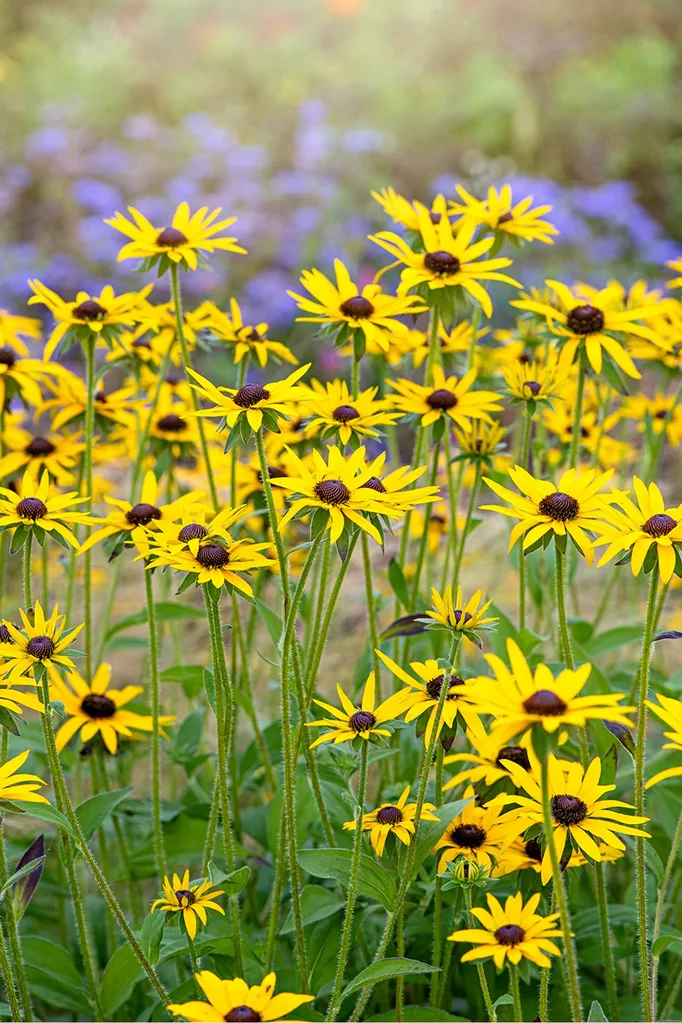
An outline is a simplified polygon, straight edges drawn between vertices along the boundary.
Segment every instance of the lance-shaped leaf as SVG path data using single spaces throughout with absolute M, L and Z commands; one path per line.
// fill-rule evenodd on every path
M 416 614 L 411 614 L 401 617 L 390 624 L 381 634 L 380 639 L 382 641 L 395 638 L 402 636 L 411 636 L 421 634 L 427 630 L 427 626 L 425 621 L 424 612 Z
M 45 858 L 45 846 L 44 837 L 41 833 L 31 844 L 19 861 L 16 870 L 3 887 L 0 896 L 4 896 L 8 890 L 11 890 L 11 897 L 17 921 L 21 919 L 38 884 L 43 870 Z
M 635 741 L 631 731 L 628 727 L 620 723 L 605 720 L 603 723 L 608 730 L 621 744 L 634 759 L 635 753 Z
M 674 630 L 667 630 L 657 634 L 654 638 L 654 642 L 665 639 L 678 639 L 682 638 L 682 631 Z

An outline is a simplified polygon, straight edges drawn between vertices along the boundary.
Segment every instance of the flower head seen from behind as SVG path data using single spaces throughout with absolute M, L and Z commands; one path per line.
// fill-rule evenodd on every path
M 276 975 L 272 973 L 268 974 L 260 985 L 249 986 L 241 977 L 223 981 L 210 971 L 205 970 L 195 974 L 195 979 L 207 998 L 207 1002 L 194 1001 L 178 1004 L 170 1004 L 167 1009 L 191 1023 L 218 1023 L 222 1021 L 229 1023 L 242 1023 L 249 1020 L 269 1022 L 278 1021 L 302 1005 L 315 999 L 313 995 L 282 993 L 275 995 Z
M 561 955 L 561 951 L 551 938 L 562 937 L 562 931 L 557 927 L 558 913 L 543 917 L 536 913 L 542 893 L 535 893 L 524 906 L 521 891 L 507 897 L 504 907 L 492 894 L 486 894 L 488 909 L 473 907 L 472 913 L 483 927 L 457 930 L 448 940 L 471 943 L 475 947 L 463 955 L 461 961 L 466 962 L 487 958 L 492 958 L 497 968 L 501 970 L 507 961 L 515 966 L 524 958 L 544 968 L 551 967 L 550 955 Z
M 31 531 L 40 543 L 44 543 L 44 534 L 49 533 L 64 547 L 79 548 L 78 540 L 69 527 L 78 524 L 90 524 L 96 521 L 88 513 L 72 510 L 77 506 L 87 502 L 88 498 L 80 498 L 76 491 L 62 495 L 53 492 L 48 472 L 44 470 L 38 483 L 34 473 L 29 467 L 24 474 L 18 493 L 0 486 L 0 530 L 13 529 L 12 549 L 16 551 L 22 546 Z
M 0 768 L 0 800 L 48 803 L 48 799 L 38 792 L 39 788 L 46 784 L 42 779 L 35 775 L 26 773 L 17 773 L 29 756 L 30 749 L 5 762 Z
M 461 585 L 457 587 L 456 595 L 453 602 L 452 586 L 448 586 L 441 595 L 436 589 L 432 587 L 432 608 L 424 613 L 428 622 L 427 628 L 440 629 L 463 634 L 480 648 L 481 644 L 477 636 L 477 631 L 493 629 L 499 620 L 496 616 L 485 616 L 492 603 L 492 598 L 480 607 L 483 594 L 481 590 L 477 590 L 466 604 L 463 601 Z
M 482 226 L 518 242 L 540 241 L 546 244 L 553 244 L 553 237 L 559 234 L 558 229 L 548 221 L 541 219 L 552 210 L 552 205 L 543 205 L 532 209 L 533 197 L 529 196 L 516 203 L 513 202 L 511 185 L 505 184 L 500 189 L 489 187 L 486 200 L 478 200 L 458 183 L 455 187 L 461 201 L 450 201 L 449 213 L 459 218 L 455 224 L 458 228 L 465 223 L 470 222 L 477 226 Z
M 224 890 L 214 889 L 210 879 L 190 886 L 190 872 L 186 869 L 182 879 L 175 873 L 171 881 L 166 875 L 163 881 L 163 895 L 151 905 L 151 914 L 158 908 L 166 912 L 180 912 L 189 937 L 193 940 L 197 930 L 197 918 L 205 926 L 207 922 L 207 909 L 212 909 L 225 916 L 223 908 L 214 899 L 224 894 Z
M 129 206 L 130 220 L 117 211 L 106 223 L 130 239 L 119 251 L 118 262 L 132 258 L 141 260 L 145 270 L 159 263 L 161 272 L 170 264 L 180 265 L 185 269 L 196 270 L 199 264 L 199 254 L 219 250 L 242 254 L 247 251 L 237 244 L 237 238 L 220 235 L 235 222 L 235 218 L 218 219 L 222 210 L 218 208 L 209 213 L 207 207 L 203 207 L 193 214 L 185 201 L 177 207 L 170 226 L 156 227 L 136 208 Z
M 6 650 L 4 662 L 0 668 L 0 672 L 10 683 L 16 681 L 21 675 L 34 669 L 54 665 L 70 671 L 75 665 L 65 652 L 83 628 L 82 624 L 70 630 L 66 631 L 66 615 L 60 615 L 56 603 L 50 617 L 46 618 L 40 602 L 36 600 L 32 616 L 22 609 L 18 610 L 22 621 L 22 629 L 17 628 L 6 619 L 2 624 L 7 630 L 12 641 L 11 648 Z
M 383 803 L 375 810 L 363 814 L 362 823 L 362 831 L 370 831 L 370 840 L 376 855 L 382 857 L 387 839 L 391 833 L 405 845 L 409 845 L 415 832 L 414 821 L 417 803 L 407 803 L 411 787 L 408 785 L 395 803 Z M 432 813 L 436 808 L 434 804 L 426 802 L 422 806 L 421 820 L 437 821 L 440 819 Z M 356 830 L 356 820 L 343 823 L 344 830 Z
M 219 431 L 228 426 L 231 431 L 240 418 L 245 417 L 251 429 L 257 432 L 263 425 L 266 430 L 278 430 L 277 422 L 280 417 L 289 418 L 294 402 L 310 401 L 310 391 L 296 382 L 308 371 L 310 363 L 298 368 L 282 381 L 267 384 L 247 383 L 238 389 L 217 387 L 192 369 L 188 370 L 197 383 L 192 385 L 194 389 L 203 399 L 214 403 L 211 408 L 201 410 L 195 414 L 201 417 L 220 418 Z
M 445 416 L 458 426 L 466 429 L 473 420 L 481 419 L 492 424 L 489 413 L 501 411 L 500 399 L 496 392 L 472 389 L 476 379 L 476 370 L 471 370 L 459 379 L 455 376 L 446 377 L 441 367 L 435 364 L 433 371 L 433 386 L 425 386 L 404 378 L 387 382 L 396 393 L 392 398 L 393 406 L 406 414 L 411 414 L 421 417 L 421 425 L 425 428 Z
M 659 693 L 657 694 L 658 704 L 648 700 L 647 706 L 661 721 L 672 730 L 664 732 L 665 737 L 671 741 L 663 744 L 662 749 L 675 750 L 682 753 L 682 701 L 676 700 Z M 678 765 L 658 772 L 647 781 L 644 787 L 648 789 L 669 778 L 682 776 L 682 762 Z
M 374 735 L 385 737 L 391 736 L 391 732 L 380 726 L 396 717 L 399 712 L 395 697 L 390 697 L 377 706 L 375 692 L 375 674 L 371 672 L 364 687 L 360 707 L 356 707 L 338 683 L 336 688 L 341 707 L 339 708 L 316 698 L 314 702 L 328 713 L 328 717 L 315 721 L 306 722 L 307 727 L 321 727 L 327 730 L 312 742 L 310 748 L 331 741 L 335 744 L 353 740 L 359 737 L 364 740 L 368 740 Z

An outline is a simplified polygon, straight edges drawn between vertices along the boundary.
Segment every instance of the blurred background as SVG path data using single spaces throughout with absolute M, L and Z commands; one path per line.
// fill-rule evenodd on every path
M 0 303 L 18 312 L 24 307 L 27 276 L 37 276 L 64 294 L 110 281 L 120 238 L 101 219 L 131 202 L 161 224 L 180 200 L 218 205 L 239 218 L 236 231 L 250 256 L 215 261 L 215 272 L 188 275 L 196 300 L 210 290 L 218 303 L 234 293 L 242 298 L 247 319 L 264 319 L 281 328 L 294 317 L 287 293 L 304 265 L 328 266 L 337 254 L 368 274 L 385 260 L 364 235 L 385 221 L 368 190 L 391 184 L 406 195 L 426 200 L 460 180 L 476 191 L 503 179 L 555 207 L 552 219 L 563 233 L 556 247 L 530 246 L 515 269 L 527 285 L 554 273 L 600 283 L 610 276 L 663 278 L 662 263 L 679 254 L 682 222 L 682 10 L 679 0 L 598 0 L 571 4 L 561 0 L 275 0 L 248 4 L 235 0 L 4 0 L 0 8 Z M 112 282 L 129 289 L 130 271 L 115 268 Z

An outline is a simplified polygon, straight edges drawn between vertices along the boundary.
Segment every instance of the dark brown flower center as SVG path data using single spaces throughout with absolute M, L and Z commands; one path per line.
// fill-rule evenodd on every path
M 384 825 L 395 825 L 399 823 L 403 820 L 403 812 L 398 806 L 383 806 L 377 812 L 377 823 Z
M 538 508 L 540 513 L 548 516 L 556 521 L 566 521 L 575 519 L 579 514 L 579 505 L 577 500 L 573 497 L 562 492 L 556 491 L 543 498 L 539 503 Z
M 495 937 L 500 944 L 507 946 L 515 946 L 524 940 L 525 932 L 519 925 L 513 924 L 506 924 L 496 930 Z
M 386 493 L 386 489 L 382 481 L 377 477 L 371 477 L 362 485 L 361 489 L 369 489 L 379 493 Z
M 39 635 L 31 638 L 28 642 L 26 648 L 27 653 L 38 660 L 42 660 L 49 659 L 55 651 L 55 645 L 53 641 L 49 636 L 43 635 Z
M 133 340 L 131 347 L 135 349 L 140 348 L 144 349 L 151 350 L 151 343 L 149 339 L 145 337 L 141 337 Z
M 43 437 L 38 436 L 33 438 L 25 448 L 26 453 L 33 457 L 46 456 L 52 454 L 56 449 L 54 444 L 49 440 Z
M 34 521 L 47 515 L 47 507 L 39 498 L 28 497 L 19 501 L 16 507 L 16 512 L 21 518 L 33 520 Z
M 446 389 L 436 389 L 425 399 L 430 408 L 435 409 L 448 410 L 457 405 L 457 397 L 450 391 Z
M 12 638 L 8 628 L 3 622 L 0 626 L 0 643 L 12 643 Z
M 81 709 L 90 717 L 94 719 L 107 719 L 113 717 L 117 709 L 115 702 L 109 697 L 103 694 L 97 693 L 90 693 L 83 698 L 81 705 Z
M 177 414 L 170 413 L 160 418 L 157 422 L 157 428 L 161 431 L 174 433 L 183 431 L 186 425 L 185 421 Z
M 570 330 L 575 334 L 582 336 L 599 332 L 604 329 L 605 320 L 604 313 L 599 309 L 589 304 L 586 304 L 575 307 L 568 315 L 567 322 Z
M 176 387 L 183 382 L 184 378 L 177 374 L 170 373 L 165 377 L 165 382 L 171 387 Z
M 445 675 L 441 674 L 425 684 L 426 694 L 433 700 L 439 700 L 441 693 Z M 464 685 L 464 679 L 458 676 L 453 674 L 450 678 L 446 700 L 452 700 L 456 699 L 456 694 L 449 692 L 457 687 Z
M 338 422 L 344 424 L 359 417 L 359 414 L 356 408 L 350 405 L 341 405 L 336 408 L 333 413 L 333 418 Z
M 203 524 L 197 523 L 190 523 L 186 525 L 179 531 L 178 538 L 181 542 L 185 543 L 195 539 L 201 539 L 207 535 L 208 530 Z
M 268 478 L 271 479 L 286 478 L 286 473 L 282 470 L 276 466 L 268 465 L 267 468 L 268 474 Z M 263 480 L 262 472 L 258 471 L 258 479 L 261 484 Z
M 567 709 L 567 705 L 555 692 L 545 689 L 540 689 L 527 698 L 522 704 L 527 713 L 536 715 L 552 717 L 559 716 L 565 713 Z
M 536 381 L 527 381 L 524 383 L 524 387 L 527 388 L 534 397 L 538 395 L 541 389 L 541 384 Z
M 351 715 L 349 719 L 349 727 L 358 733 L 367 731 L 374 727 L 376 723 L 376 719 L 374 714 L 368 711 L 360 710 Z
M 513 220 L 513 214 L 509 211 L 499 216 L 497 224 L 498 227 Z
M 486 831 L 477 825 L 469 823 L 461 823 L 454 828 L 450 834 L 450 839 L 455 845 L 470 849 L 476 849 L 481 847 L 484 843 L 486 839 Z
M 350 498 L 350 492 L 346 486 L 341 480 L 336 479 L 322 480 L 314 486 L 314 491 L 319 500 L 330 505 L 336 505 L 345 503 Z
M 643 524 L 642 529 L 648 534 L 653 537 L 658 537 L 666 535 L 672 531 L 677 526 L 677 522 L 669 515 L 664 513 L 659 513 L 652 516 Z
M 98 389 L 94 395 L 95 402 L 98 402 L 104 404 L 107 402 L 107 395 L 102 389 Z
M 501 749 L 496 759 L 497 766 L 501 766 L 501 762 L 504 760 L 510 761 L 520 766 L 526 770 L 530 770 L 530 762 L 526 748 L 514 746 L 506 746 Z
M 175 895 L 181 905 L 183 904 L 183 899 L 185 905 L 192 905 L 196 901 L 194 893 L 191 890 L 181 889 L 175 891 Z
M 463 611 L 460 609 L 453 609 L 453 616 L 457 625 L 461 624 L 462 616 L 464 616 L 464 626 L 471 620 L 473 616 L 469 612 Z
M 156 244 L 161 247 L 168 248 L 177 248 L 187 243 L 188 239 L 181 231 L 173 227 L 165 227 L 158 235 L 156 239 Z
M 161 511 L 156 507 L 150 504 L 142 502 L 135 505 L 126 512 L 126 518 L 129 523 L 135 526 L 143 526 L 148 524 L 153 520 L 157 520 L 161 518 Z
M 260 1023 L 262 1017 L 260 1013 L 249 1006 L 243 1005 L 233 1007 L 223 1018 L 226 1023 Z
M 426 253 L 424 257 L 424 265 L 430 272 L 439 277 L 445 277 L 454 275 L 458 273 L 460 269 L 460 262 L 457 257 L 446 251 L 438 250 L 438 251 Z
M 10 347 L 4 346 L 0 348 L 0 364 L 11 368 L 16 363 L 16 354 Z
M 368 318 L 374 313 L 374 307 L 369 300 L 360 295 L 356 295 L 344 301 L 340 307 L 340 312 L 345 316 L 355 319 L 363 319 Z
M 73 313 L 74 318 L 87 322 L 97 321 L 103 319 L 107 314 L 107 310 L 94 299 L 89 299 L 82 302 L 74 308 Z
M 196 554 L 197 561 L 203 566 L 207 568 L 218 568 L 226 566 L 230 559 L 229 551 L 221 545 L 213 543 L 209 543 L 199 547 Z
M 246 384 L 237 391 L 233 398 L 234 402 L 241 408 L 247 409 L 257 404 L 258 402 L 267 400 L 270 396 L 270 392 L 258 384 Z
M 567 795 L 555 795 L 551 801 L 552 816 L 556 822 L 567 827 L 580 824 L 584 820 L 587 815 L 587 806 L 582 800 L 575 796 Z
M 541 862 L 543 857 L 542 849 L 538 840 L 536 839 L 531 839 L 525 843 L 525 854 L 531 859 L 537 862 Z

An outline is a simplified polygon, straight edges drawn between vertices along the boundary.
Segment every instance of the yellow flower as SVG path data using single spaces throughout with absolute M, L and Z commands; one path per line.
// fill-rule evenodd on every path
M 564 538 L 568 534 L 580 552 L 584 554 L 589 565 L 593 562 L 593 545 L 585 530 L 594 530 L 601 521 L 609 516 L 608 507 L 598 493 L 613 475 L 612 469 L 604 473 L 590 470 L 579 475 L 573 468 L 562 475 L 557 486 L 549 481 L 535 478 L 519 465 L 509 470 L 509 476 L 522 494 L 516 494 L 493 480 L 484 476 L 485 482 L 496 494 L 512 506 L 482 505 L 481 510 L 490 510 L 520 520 L 511 530 L 509 548 L 510 552 L 520 537 L 524 537 L 522 545 L 524 552 L 541 542 L 546 545 L 553 536 Z
M 424 386 L 404 378 L 386 382 L 397 392 L 393 399 L 394 405 L 404 413 L 420 415 L 422 427 L 428 426 L 444 416 L 460 427 L 467 428 L 472 419 L 479 419 L 492 423 L 489 412 L 499 412 L 502 407 L 498 395 L 490 391 L 475 391 L 471 390 L 476 380 L 476 371 L 472 369 L 459 379 L 455 376 L 446 377 L 441 367 L 435 364 L 433 374 L 433 386 Z
M 492 714 L 494 720 L 489 730 L 490 740 L 502 744 L 517 736 L 524 735 L 535 725 L 541 726 L 546 732 L 555 733 L 560 728 L 570 725 L 582 727 L 591 719 L 612 721 L 630 727 L 632 722 L 628 716 L 635 708 L 619 705 L 625 694 L 616 693 L 579 696 L 591 673 L 591 664 L 584 664 L 575 670 L 565 669 L 555 678 L 547 665 L 540 662 L 532 672 L 523 653 L 514 640 L 507 638 L 506 645 L 510 668 L 495 654 L 486 654 L 485 658 L 495 676 L 494 680 L 484 677 L 473 679 L 469 698 L 478 714 Z
M 46 413 L 52 414 L 51 428 L 55 433 L 66 424 L 78 418 L 83 422 L 87 403 L 87 392 L 84 380 L 80 377 L 61 367 L 59 374 L 54 380 L 46 380 L 47 389 L 52 396 L 43 401 L 37 409 L 35 415 L 36 420 Z M 109 427 L 116 423 L 123 425 L 132 421 L 137 404 L 136 397 L 137 389 L 135 385 L 125 386 L 114 391 L 106 392 L 101 380 L 96 383 L 94 402 L 96 423 L 98 428 Z
M 564 396 L 569 377 L 567 364 L 559 358 L 558 351 L 554 347 L 543 350 L 537 350 L 532 360 L 523 360 L 515 359 L 501 370 L 509 393 L 512 397 L 512 404 L 522 401 L 529 402 L 543 402 L 551 404 L 551 399 Z
M 78 540 L 68 526 L 76 524 L 91 524 L 98 521 L 86 513 L 72 510 L 75 506 L 88 502 L 89 498 L 80 498 L 76 491 L 65 494 L 50 494 L 51 488 L 48 471 L 44 471 L 38 483 L 31 469 L 26 469 L 18 492 L 0 486 L 0 532 L 8 528 L 15 528 L 13 547 L 18 550 L 17 529 L 31 530 L 42 545 L 44 537 L 40 530 L 50 533 L 63 546 L 79 547 Z
M 460 228 L 471 221 L 476 227 L 484 226 L 495 232 L 506 234 L 519 241 L 530 242 L 535 240 L 553 245 L 553 236 L 560 234 L 558 229 L 549 222 L 541 218 L 552 210 L 551 204 L 532 208 L 533 197 L 529 196 L 514 204 L 512 197 L 512 190 L 509 184 L 503 185 L 499 191 L 493 185 L 489 188 L 486 200 L 478 200 L 468 192 L 458 183 L 455 187 L 462 202 L 450 201 L 449 213 L 459 217 L 455 227 Z
M 406 314 L 415 314 L 423 311 L 427 308 L 418 297 L 401 295 L 395 297 L 384 293 L 379 284 L 368 284 L 360 291 L 353 282 L 345 265 L 338 259 L 334 262 L 336 285 L 318 270 L 303 271 L 300 282 L 312 296 L 312 300 L 290 291 L 289 295 L 296 300 L 301 310 L 311 315 L 297 317 L 298 321 L 332 325 L 349 330 L 361 330 L 367 340 L 376 343 L 384 352 L 389 350 L 389 336 L 407 332 L 408 327 L 396 318 Z
M 266 429 L 273 429 L 277 424 L 271 421 L 281 416 L 289 418 L 293 402 L 310 401 L 310 392 L 304 387 L 296 383 L 309 369 L 310 363 L 297 369 L 282 381 L 270 383 L 265 386 L 255 383 L 247 383 L 238 389 L 218 387 L 192 369 L 188 371 L 198 383 L 192 385 L 195 391 L 204 399 L 215 404 L 210 408 L 193 413 L 201 417 L 220 418 L 224 419 L 226 425 L 232 429 L 241 417 L 245 416 L 250 427 L 257 432 L 265 422 Z
M 174 873 L 172 881 L 165 875 L 163 882 L 164 895 L 153 902 L 150 912 L 153 913 L 158 907 L 166 912 L 182 912 L 182 919 L 190 939 L 194 939 L 197 929 L 197 918 L 206 926 L 207 920 L 206 909 L 212 909 L 225 916 L 223 908 L 213 900 L 224 893 L 223 889 L 214 889 L 210 880 L 206 880 L 198 884 L 190 885 L 190 870 L 186 869 L 182 878 Z
M 559 913 L 543 917 L 536 913 L 541 893 L 533 894 L 524 907 L 521 891 L 507 897 L 504 908 L 493 895 L 487 894 L 488 911 L 475 906 L 471 912 L 484 927 L 459 930 L 449 936 L 448 940 L 468 942 L 476 946 L 462 956 L 462 963 L 491 957 L 497 969 L 503 969 L 506 960 L 515 965 L 525 958 L 543 968 L 551 967 L 550 955 L 562 955 L 560 950 L 551 938 L 564 936 L 556 924 Z
M 383 425 L 393 425 L 402 413 L 391 410 L 389 401 L 376 399 L 378 387 L 372 387 L 358 393 L 357 397 L 352 398 L 346 381 L 337 380 L 323 384 L 316 380 L 311 381 L 311 400 L 308 406 L 308 424 L 305 431 L 306 437 L 311 438 L 320 435 L 321 441 L 327 441 L 331 437 L 337 437 L 342 445 L 348 444 L 351 438 L 378 437 L 382 432 L 374 428 Z
M 50 376 L 54 374 L 55 368 L 40 360 L 28 358 L 18 358 L 14 349 L 10 346 L 0 347 L 0 406 L 7 408 L 13 397 L 18 396 L 25 405 L 39 406 L 42 401 L 42 394 L 40 384 L 45 384 Z
M 405 466 L 399 467 L 385 476 L 381 475 L 387 456 L 385 451 L 379 454 L 376 459 L 366 465 L 366 469 L 371 475 L 364 483 L 362 489 L 368 489 L 379 495 L 377 499 L 381 503 L 402 514 L 418 505 L 435 502 L 440 499 L 440 488 L 435 485 L 406 489 L 427 471 L 427 466 L 413 468 Z
M 364 688 L 360 708 L 356 707 L 338 683 L 336 687 L 342 710 L 316 698 L 314 702 L 331 716 L 315 721 L 306 722 L 306 727 L 322 727 L 328 730 L 323 734 L 318 736 L 311 744 L 311 749 L 330 740 L 335 744 L 353 740 L 359 736 L 362 740 L 369 740 L 372 735 L 390 736 L 392 732 L 379 726 L 395 718 L 397 705 L 395 697 L 390 697 L 377 706 L 375 696 L 375 674 L 370 672 Z
M 597 409 L 589 409 L 584 402 L 580 423 L 579 452 L 596 455 L 600 466 L 607 468 L 613 468 L 631 460 L 635 452 L 632 446 L 624 442 L 619 441 L 608 435 L 608 431 L 613 429 L 621 417 L 619 411 L 605 416 L 600 422 L 600 415 Z M 558 404 L 556 408 L 546 410 L 543 419 L 544 424 L 551 433 L 556 435 L 564 445 L 570 445 L 573 433 L 573 416 L 574 410 L 569 399 Z
M 192 417 L 194 408 L 190 398 L 186 401 L 174 397 L 170 387 L 162 388 L 155 409 L 150 409 L 146 415 L 151 417 L 149 430 L 152 452 L 157 454 L 169 449 L 173 459 L 177 459 L 184 455 L 193 453 L 199 442 L 199 431 L 196 419 Z M 133 432 L 136 442 L 139 427 L 137 423 L 130 423 L 126 427 Z
M 474 765 L 457 773 L 444 784 L 443 791 L 447 791 L 465 782 L 475 784 L 481 781 L 488 788 L 500 780 L 510 778 L 510 771 L 504 764 L 504 760 L 510 760 L 528 769 L 531 765 L 530 758 L 532 751 L 529 733 L 515 746 L 505 745 L 489 737 L 483 729 L 472 729 L 467 732 L 468 740 L 474 751 L 451 754 L 444 758 L 444 765 L 461 763 Z
M 447 287 L 460 287 L 470 295 L 488 317 L 492 316 L 492 302 L 481 281 L 497 280 L 520 288 L 519 283 L 498 271 L 512 264 L 510 259 L 500 257 L 482 261 L 478 259 L 494 245 L 493 236 L 471 244 L 476 229 L 474 224 L 465 225 L 456 236 L 448 217 L 442 216 L 437 224 L 433 223 L 428 209 L 419 203 L 414 203 L 419 213 L 419 230 L 425 251 L 416 253 L 404 239 L 392 232 L 381 232 L 369 238 L 386 250 L 406 267 L 402 272 L 399 294 L 404 294 L 414 287 L 427 283 L 429 289 L 439 289 Z
M 636 421 L 638 433 L 644 433 L 650 427 L 656 435 L 660 435 L 665 429 L 667 443 L 673 448 L 678 447 L 682 438 L 682 407 L 678 404 L 674 393 L 666 395 L 658 390 L 652 398 L 643 393 L 625 396 L 622 405 L 622 417 Z
M 484 459 L 486 463 L 490 464 L 490 457 L 502 450 L 501 441 L 505 434 L 505 429 L 499 422 L 488 423 L 482 420 L 472 420 L 465 428 L 459 429 L 455 428 L 454 432 L 461 454 L 467 456 L 469 463 L 479 459 Z
M 682 752 L 682 702 L 657 693 L 659 705 L 647 700 L 647 705 L 651 711 L 659 717 L 664 724 L 669 726 L 672 730 L 664 733 L 665 737 L 673 741 L 663 744 L 662 749 L 671 749 Z M 651 777 L 646 783 L 645 788 L 649 789 L 660 782 L 672 777 L 682 776 L 682 763 L 681 765 L 663 770 Z
M 629 804 L 620 800 L 601 798 L 616 789 L 616 785 L 600 785 L 601 759 L 595 756 L 586 770 L 577 762 L 560 761 L 553 754 L 548 757 L 548 781 L 554 841 L 557 857 L 561 859 L 568 839 L 591 860 L 600 862 L 601 856 L 595 838 L 618 850 L 626 849 L 618 834 L 649 837 L 646 832 L 634 826 L 646 822 L 649 818 L 620 812 L 622 808 L 633 809 Z M 504 835 L 504 844 L 509 844 L 533 826 L 543 823 L 542 793 L 537 775 L 509 761 L 508 765 L 515 786 L 528 794 L 502 794 L 496 797 L 491 806 L 515 805 L 500 820 Z M 549 849 L 544 849 L 540 879 L 546 885 L 553 873 Z
M 477 590 L 465 605 L 463 601 L 461 585 L 457 587 L 456 596 L 453 603 L 452 586 L 447 586 L 442 595 L 433 586 L 431 591 L 432 599 L 432 609 L 425 612 L 425 616 L 445 629 L 468 634 L 475 641 L 475 634 L 477 630 L 491 628 L 499 619 L 493 616 L 485 617 L 486 612 L 492 603 L 492 598 L 479 608 L 483 590 Z
M 37 789 L 46 783 L 36 775 L 30 774 L 17 774 L 18 769 L 24 764 L 31 750 L 27 750 L 6 762 L 0 768 L 0 799 L 11 801 L 15 800 L 29 802 L 49 803 L 48 799 L 39 793 Z
M 609 545 L 597 565 L 605 564 L 622 551 L 631 552 L 631 566 L 633 575 L 637 577 L 644 566 L 645 572 L 649 572 L 657 560 L 662 580 L 667 584 L 678 567 L 682 572 L 682 565 L 678 553 L 682 544 L 682 507 L 666 508 L 661 492 L 654 482 L 647 487 L 638 477 L 632 477 L 637 502 L 636 506 L 626 493 L 614 490 L 609 499 L 611 503 L 604 522 L 595 527 L 601 535 L 593 546 Z
M 33 615 L 33 624 L 24 609 L 19 609 L 23 629 L 19 629 L 6 619 L 2 624 L 9 634 L 13 644 L 3 649 L 4 661 L 0 670 L 6 680 L 6 685 L 11 685 L 24 674 L 39 666 L 59 665 L 68 670 L 74 667 L 73 661 L 63 652 L 73 643 L 83 627 L 82 623 L 65 633 L 66 615 L 59 615 L 56 603 L 50 618 L 46 619 L 40 602 L 36 600 Z
M 493 803 L 484 808 L 475 804 L 473 787 L 469 786 L 464 793 L 464 798 L 470 800 L 460 813 L 450 821 L 443 835 L 434 848 L 433 853 L 443 850 L 438 863 L 438 874 L 445 873 L 448 863 L 461 856 L 485 866 L 492 866 L 500 853 L 503 836 L 498 819 L 502 809 L 500 805 Z
M 417 803 L 407 803 L 410 791 L 409 784 L 403 791 L 396 803 L 385 802 L 373 811 L 363 814 L 362 823 L 362 831 L 369 830 L 371 843 L 377 855 L 381 858 L 389 834 L 393 833 L 404 845 L 408 847 L 415 832 L 414 821 Z M 424 802 L 420 820 L 440 821 L 433 813 L 436 808 L 434 804 Z M 343 823 L 344 830 L 356 830 L 356 820 Z
M 156 227 L 136 208 L 129 206 L 130 220 L 117 211 L 112 219 L 105 219 L 105 223 L 131 239 L 118 253 L 118 262 L 134 257 L 152 265 L 163 259 L 195 271 L 199 263 L 197 253 L 204 252 L 212 253 L 216 250 L 223 250 L 244 255 L 246 250 L 236 244 L 236 237 L 218 237 L 218 235 L 232 225 L 236 218 L 217 220 L 222 211 L 220 207 L 208 214 L 208 207 L 203 207 L 193 214 L 185 201 L 177 207 L 170 226 Z
M 208 1003 L 196 1001 L 179 1004 L 170 1004 L 167 1009 L 191 1023 L 209 1023 L 217 1021 L 257 1018 L 263 1021 L 277 1021 L 303 1004 L 314 1000 L 314 996 L 285 993 L 274 995 L 276 980 L 275 972 L 268 974 L 260 985 L 249 987 L 243 979 L 222 980 L 209 971 L 205 970 L 195 974 L 195 979 L 206 995 Z
M 677 259 L 666 262 L 666 266 L 670 269 L 680 273 L 682 273 L 682 258 Z M 670 279 L 667 283 L 667 288 L 678 288 L 682 287 L 682 276 Z
M 454 325 L 449 332 L 441 321 L 439 325 L 438 334 L 440 342 L 440 351 L 442 356 L 453 355 L 470 351 L 473 340 L 473 326 L 469 320 L 465 319 Z M 419 335 L 420 341 L 418 345 L 413 347 L 413 365 L 418 368 L 427 359 L 430 348 L 430 340 L 424 332 L 413 332 Z M 489 333 L 489 328 L 481 328 L 476 331 L 476 342 Z
M 371 196 L 382 208 L 385 214 L 411 231 L 418 232 L 419 228 L 420 203 L 411 202 L 396 192 L 394 188 L 390 186 L 379 191 L 370 191 Z M 429 212 L 434 223 L 438 222 L 443 216 L 447 217 L 447 203 L 443 195 L 438 195 L 434 200 Z
M 29 305 L 38 303 L 46 306 L 55 318 L 56 325 L 45 346 L 42 359 L 49 360 L 66 334 L 73 329 L 75 339 L 79 339 L 91 332 L 108 340 L 123 328 L 134 325 L 137 321 L 137 313 L 141 304 L 154 286 L 149 284 L 138 292 L 126 293 L 116 297 L 113 288 L 109 285 L 104 286 L 97 297 L 83 291 L 78 292 L 73 302 L 67 302 L 36 279 L 27 281 L 34 294 L 28 301 Z
M 36 477 L 41 470 L 46 470 L 59 486 L 63 486 L 74 481 L 74 471 L 77 467 L 85 446 L 82 440 L 83 433 L 49 432 L 45 435 L 35 435 L 20 427 L 9 426 L 3 434 L 4 456 L 0 458 L 0 478 L 14 475 L 27 466 Z
M 123 708 L 143 691 L 143 687 L 128 685 L 121 689 L 111 688 L 111 664 L 104 663 L 99 665 L 90 684 L 73 668 L 65 679 L 53 667 L 50 672 L 51 692 L 64 706 L 67 720 L 59 729 L 56 736 L 57 751 L 61 751 L 77 732 L 85 745 L 99 732 L 108 751 L 113 755 L 117 750 L 117 735 L 127 738 L 132 736 L 132 729 L 149 732 L 153 729 L 152 715 L 142 715 Z M 160 716 L 160 726 L 173 723 L 175 716 Z
M 213 305 L 205 325 L 212 335 L 232 349 L 233 361 L 237 366 L 245 357 L 252 356 L 262 369 L 266 367 L 270 355 L 276 360 L 298 365 L 299 361 L 284 343 L 271 340 L 267 336 L 269 325 L 263 321 L 252 326 L 244 323 L 240 307 L 236 299 L 230 298 L 230 317 Z
M 39 340 L 42 335 L 41 322 L 37 319 L 14 315 L 8 311 L 0 308 L 0 352 L 8 348 L 24 358 L 28 357 L 29 350 L 22 337 L 27 337 L 33 340 Z

